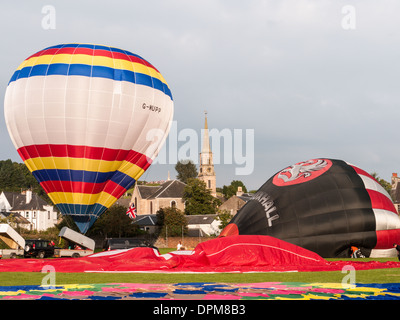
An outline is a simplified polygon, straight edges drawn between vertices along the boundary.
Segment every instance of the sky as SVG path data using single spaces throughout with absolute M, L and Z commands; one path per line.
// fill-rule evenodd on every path
M 400 113 L 399 64 L 400 50 L 400 2 L 387 0 L 378 1 L 302 0 L 260 1 L 207 0 L 199 1 L 182 0 L 120 1 L 3 1 L 0 5 L 2 40 L 0 72 L 0 90 L 4 96 L 8 82 L 18 65 L 30 55 L 49 46 L 69 42 L 95 43 L 117 47 L 136 53 L 152 63 L 162 74 L 168 83 L 174 99 L 174 128 L 161 152 L 162 156 L 140 179 L 148 181 L 166 179 L 169 171 L 172 179 L 177 175 L 174 169 L 177 153 L 198 162 L 205 109 L 207 111 L 208 125 L 219 139 L 212 142 L 218 186 L 229 185 L 232 180 L 242 180 L 249 190 L 255 190 L 278 171 L 298 162 L 321 157 L 345 160 L 369 172 L 374 172 L 389 182 L 392 172 L 400 172 L 400 155 L 397 123 Z M 2 112 L 0 118 L 0 160 L 21 161 L 10 139 Z

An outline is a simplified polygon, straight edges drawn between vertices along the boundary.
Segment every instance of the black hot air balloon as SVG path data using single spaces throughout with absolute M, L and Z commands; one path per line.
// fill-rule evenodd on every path
M 268 180 L 235 216 L 222 232 L 220 236 L 238 235 L 269 235 L 294 244 L 315 252 L 323 257 L 350 257 L 350 251 L 352 247 L 358 247 L 365 256 L 390 256 L 394 255 L 393 244 L 400 242 L 400 219 L 389 195 L 375 179 L 363 170 L 342 160 L 326 159 L 321 158 L 301 162 L 283 169 Z

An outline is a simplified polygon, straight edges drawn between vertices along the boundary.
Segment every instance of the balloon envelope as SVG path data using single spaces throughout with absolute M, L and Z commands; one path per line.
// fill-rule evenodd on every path
M 17 68 L 8 85 L 5 96 L 5 117 L 10 136 L 20 156 L 52 200 L 64 215 L 71 215 L 81 231 L 85 233 L 98 217 L 132 186 L 150 165 L 164 142 L 168 133 L 173 114 L 173 101 L 170 89 L 164 78 L 154 66 L 139 56 L 127 51 L 107 46 L 88 44 L 62 44 L 41 50 L 28 58 Z
M 269 179 L 233 218 L 226 228 L 222 231 L 221 236 L 240 234 L 255 235 L 269 235 L 298 245 L 315 252 L 324 257 L 350 256 L 350 250 L 352 246 L 361 249 L 365 256 L 378 256 L 393 255 L 393 243 L 400 243 L 400 220 L 389 195 L 375 179 L 360 168 L 340 160 L 328 159 L 313 159 L 298 163 L 282 170 Z

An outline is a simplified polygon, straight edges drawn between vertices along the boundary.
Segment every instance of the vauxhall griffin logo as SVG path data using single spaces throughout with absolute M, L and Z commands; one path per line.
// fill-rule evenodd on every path
M 300 162 L 285 169 L 276 174 L 273 179 L 273 183 L 278 186 L 285 186 L 303 183 L 309 181 L 318 177 L 324 173 L 332 166 L 332 162 L 327 159 L 312 159 L 304 162 Z

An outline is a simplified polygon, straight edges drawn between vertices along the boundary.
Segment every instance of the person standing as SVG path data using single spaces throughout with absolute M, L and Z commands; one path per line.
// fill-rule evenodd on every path
M 394 245 L 393 243 L 393 247 L 396 249 L 398 258 L 400 262 L 400 246 L 399 245 L 395 243 Z
M 183 249 L 181 248 L 183 247 L 181 242 L 180 240 L 177 246 L 177 249 L 178 251 Z

